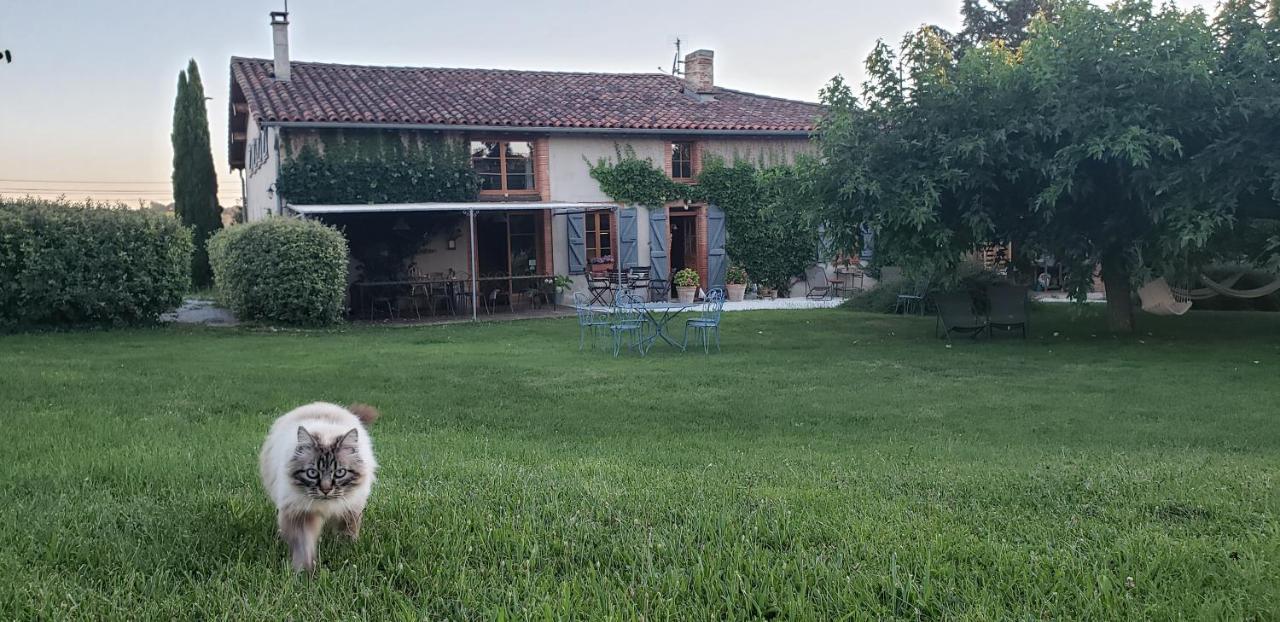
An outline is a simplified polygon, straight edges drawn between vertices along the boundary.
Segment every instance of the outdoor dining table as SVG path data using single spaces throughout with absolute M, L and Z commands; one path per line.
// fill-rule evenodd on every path
M 659 301 L 661 302 L 648 302 L 636 305 L 633 307 L 642 311 L 649 322 L 655 329 L 654 334 L 646 338 L 644 342 L 646 348 L 660 338 L 672 347 L 684 350 L 683 344 L 673 340 L 666 330 L 667 325 L 684 311 L 698 307 L 705 303 L 699 302 Z M 591 305 L 585 308 L 594 313 L 611 313 L 615 308 L 610 306 Z

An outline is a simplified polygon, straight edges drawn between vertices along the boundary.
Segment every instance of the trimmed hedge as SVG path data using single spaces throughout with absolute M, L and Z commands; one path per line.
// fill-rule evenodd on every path
M 26 198 L 17 200 L 0 198 L 0 329 L 61 326 L 123 326 L 155 323 L 161 314 L 178 306 L 190 285 L 191 233 L 171 217 L 128 208 L 121 204 L 57 201 Z
M 317 222 L 287 218 L 271 218 L 263 221 L 227 228 L 211 237 L 208 246 L 218 297 L 239 319 L 307 326 L 320 326 L 335 323 L 341 319 L 347 278 L 348 250 L 346 239 L 337 230 Z

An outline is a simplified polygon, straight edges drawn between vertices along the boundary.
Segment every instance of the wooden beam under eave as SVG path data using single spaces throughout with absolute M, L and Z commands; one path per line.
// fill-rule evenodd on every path
M 233 111 L 237 114 L 246 114 L 248 111 L 248 106 L 246 102 L 235 102 L 233 105 Z
M 247 139 L 247 132 L 236 132 L 232 131 L 231 134 L 231 138 L 232 142 L 245 142 Z

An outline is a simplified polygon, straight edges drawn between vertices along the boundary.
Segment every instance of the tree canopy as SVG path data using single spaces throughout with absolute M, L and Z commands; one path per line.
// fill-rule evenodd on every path
M 1099 266 L 1106 286 L 1113 330 L 1133 330 L 1130 285 L 1146 275 L 1225 255 L 1240 256 L 1238 225 L 1243 216 L 1276 218 L 1280 186 L 1277 146 L 1276 18 L 1263 18 L 1260 2 L 1229 1 L 1212 24 L 1200 10 L 1185 11 L 1144 0 L 1120 0 L 1103 9 L 1084 0 L 1054 1 L 1052 18 L 1041 12 L 1026 24 L 1008 22 L 1027 34 L 1016 49 L 998 35 L 959 51 L 936 29 L 924 28 L 906 37 L 897 50 L 880 43 L 867 59 L 868 78 L 859 97 L 838 77 L 821 94 L 830 111 L 818 129 L 823 162 L 814 180 L 827 227 L 846 248 L 854 248 L 860 222 L 874 226 L 882 259 L 933 270 L 952 269 L 965 253 L 993 242 L 1013 242 L 1021 257 L 1052 256 L 1070 268 L 1069 290 L 1083 299 Z

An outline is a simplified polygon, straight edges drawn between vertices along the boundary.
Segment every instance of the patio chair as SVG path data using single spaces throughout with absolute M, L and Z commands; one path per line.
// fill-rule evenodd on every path
M 704 346 L 704 354 L 709 354 L 710 333 L 714 333 L 718 352 L 720 352 L 720 343 L 719 324 L 725 300 L 724 292 L 718 288 L 714 288 L 707 293 L 705 305 L 699 317 L 693 318 L 686 321 L 682 349 L 687 349 L 687 343 L 690 329 L 694 330 L 695 334 Z
M 642 357 L 645 353 L 645 330 L 647 322 L 641 306 L 643 302 L 639 297 L 629 293 L 619 293 L 616 297 L 612 315 L 609 321 L 608 327 L 612 335 L 613 353 L 615 357 L 619 356 L 625 336 L 628 348 L 635 348 Z
M 585 338 L 588 332 L 592 335 L 592 349 L 594 350 L 601 331 L 608 328 L 611 324 L 608 314 L 600 313 L 592 310 L 588 296 L 582 292 L 573 292 L 573 301 L 577 316 L 580 329 L 580 340 L 579 351 L 582 351 L 585 344 Z
M 827 273 L 825 268 L 817 267 L 815 280 L 809 282 L 809 287 L 805 297 L 810 300 L 822 300 L 828 298 L 834 294 L 836 284 L 831 281 Z
M 974 311 L 973 301 L 968 292 L 946 292 L 935 295 L 934 300 L 937 311 L 936 333 L 941 337 L 946 337 L 949 341 L 952 332 L 969 333 L 971 337 L 975 338 L 988 328 L 987 318 Z
M 609 304 L 605 297 L 612 292 L 612 288 L 610 280 L 606 273 L 589 273 L 587 276 L 588 292 L 590 299 L 590 304 Z
M 626 287 L 636 292 L 646 292 L 650 287 L 650 268 L 646 266 L 642 267 L 633 267 L 628 269 L 626 274 L 625 283 Z
M 836 297 L 844 298 L 854 293 L 864 289 L 864 280 L 865 274 L 861 268 L 853 265 L 845 266 L 837 270 L 837 279 L 834 289 Z
M 670 296 L 670 287 L 668 281 L 661 279 L 651 279 L 649 281 L 648 295 L 651 302 L 664 302 L 669 300 Z
M 919 279 L 903 286 L 895 300 L 894 313 L 909 314 L 914 306 L 920 316 L 924 316 L 924 304 L 930 285 L 928 279 Z
M 1029 313 L 1028 290 L 1025 286 L 988 286 L 987 293 L 989 301 L 988 322 L 988 328 L 989 334 L 992 328 L 999 328 L 1010 332 L 1015 329 L 1020 329 L 1022 338 L 1026 340 L 1029 324 Z

